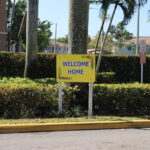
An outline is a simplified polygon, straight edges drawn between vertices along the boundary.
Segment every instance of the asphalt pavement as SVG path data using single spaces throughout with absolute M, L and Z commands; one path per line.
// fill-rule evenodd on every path
M 93 130 L 71 131 L 67 131 L 47 132 L 39 132 L 23 133 L 1 134 L 0 135 L 0 150 L 150 150 L 150 128 L 142 128 L 138 129 L 120 129 L 98 130 Z

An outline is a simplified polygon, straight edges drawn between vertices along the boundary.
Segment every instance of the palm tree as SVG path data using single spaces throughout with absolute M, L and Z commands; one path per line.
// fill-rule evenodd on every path
M 26 57 L 25 64 L 24 77 L 28 77 L 29 75 L 30 70 L 31 68 L 32 62 L 36 59 L 37 45 L 37 34 L 38 18 L 38 0 L 28 0 L 27 3 L 27 19 L 26 24 L 27 22 L 26 27 Z
M 111 4 L 114 4 L 115 5 L 114 8 L 110 21 L 106 34 L 104 38 L 104 41 L 103 42 L 101 51 L 99 55 L 96 69 L 97 73 L 99 70 L 101 61 L 102 53 L 103 50 L 105 45 L 105 42 L 107 38 L 108 33 L 114 17 L 116 11 L 118 6 L 122 9 L 124 16 L 123 20 L 122 21 L 123 23 L 127 23 L 131 18 L 134 13 L 136 6 L 136 1 L 134 0 L 107 0 L 107 7 L 108 6 Z M 94 0 L 96 1 L 103 2 L 100 0 Z M 104 3 L 106 3 L 106 1 L 104 0 Z M 108 9 L 108 7 L 106 8 Z
M 68 50 L 68 54 L 86 54 L 87 52 L 88 34 L 88 24 L 89 4 L 89 0 L 69 0 L 69 30 L 68 41 L 68 45 L 69 49 Z M 79 89 L 81 89 L 79 93 L 78 94 L 79 97 L 78 98 L 86 103 L 87 102 L 87 98 L 88 84 L 84 83 L 78 83 Z M 72 84 L 70 85 L 76 85 L 76 83 Z
M 90 4 L 100 4 L 101 6 L 101 12 L 100 10 L 102 23 L 100 27 L 100 28 L 96 42 L 94 53 L 96 54 L 96 53 L 98 46 L 101 35 L 103 31 L 104 26 L 107 16 L 107 11 L 109 7 L 110 3 L 110 0 L 89 0 Z
M 87 53 L 87 48 L 88 30 L 88 23 L 89 5 L 89 0 L 69 0 L 69 29 L 68 44 L 69 48 L 68 53 L 76 54 L 79 53 Z

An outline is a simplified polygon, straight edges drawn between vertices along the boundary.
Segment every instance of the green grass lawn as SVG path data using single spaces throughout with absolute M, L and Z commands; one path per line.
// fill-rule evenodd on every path
M 0 119 L 0 124 L 22 124 L 37 123 L 59 123 L 63 122 L 61 123 L 66 122 L 81 122 L 96 121 L 124 121 L 139 120 L 147 119 L 148 118 L 136 117 L 125 117 L 109 116 L 95 116 L 91 117 L 87 117 L 73 118 L 55 118 L 47 119 L 49 118 L 43 119 L 39 118 L 33 119 Z

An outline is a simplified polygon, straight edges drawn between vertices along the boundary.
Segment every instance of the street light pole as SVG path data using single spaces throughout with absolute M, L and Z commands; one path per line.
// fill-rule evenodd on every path
M 55 23 L 55 40 L 54 49 L 54 53 L 56 53 L 56 46 L 57 34 L 57 23 Z
M 140 0 L 138 0 L 138 10 L 137 23 L 137 36 L 136 49 L 136 55 L 138 55 L 139 51 L 139 37 L 140 23 L 140 7 L 141 3 L 140 5 Z

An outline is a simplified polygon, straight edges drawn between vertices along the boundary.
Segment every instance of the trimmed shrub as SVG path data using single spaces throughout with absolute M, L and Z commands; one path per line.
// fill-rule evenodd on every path
M 104 115 L 128 115 L 150 115 L 150 85 L 146 84 L 141 84 L 135 83 L 137 84 L 100 84 L 95 85 L 94 90 L 94 108 L 95 114 Z
M 30 83 L 31 84 L 5 83 L 1 83 L 0 86 L 0 117 L 3 118 L 24 118 L 29 117 L 27 118 L 40 117 L 57 117 L 59 116 L 58 111 L 58 89 L 57 85 L 51 85 L 49 84 L 44 86 L 43 84 L 37 84 L 29 81 Z M 68 88 L 64 85 L 63 107 L 64 111 L 67 107 L 70 100 L 75 101 L 76 97 L 75 94 L 77 90 L 77 87 L 70 87 Z
M 96 83 L 115 83 L 116 82 L 115 75 L 117 75 L 113 72 L 100 72 L 102 73 L 97 73 L 96 76 Z
M 13 78 L 15 77 L 2 77 L 0 81 L 0 83 L 8 83 L 6 84 L 10 83 L 23 84 L 30 84 L 34 83 L 41 84 L 54 84 L 52 85 L 56 84 L 56 79 L 54 78 L 47 78 L 33 79 L 32 80 L 28 78 L 23 78 L 17 77 Z
M 115 72 L 116 74 L 116 79 L 117 83 L 138 82 L 140 81 L 140 69 L 139 56 L 121 56 L 109 55 L 105 55 L 102 57 L 102 61 L 99 72 Z M 4 52 L 0 52 L 0 76 L 3 77 L 7 76 L 8 77 L 23 77 L 25 58 L 25 53 L 16 53 Z M 37 58 L 33 63 L 29 77 L 34 79 L 39 78 L 55 78 L 56 76 L 56 54 L 38 53 Z M 146 58 L 148 63 L 144 64 L 144 83 L 150 83 L 150 56 L 147 56 Z
M 121 56 L 109 55 L 105 55 L 102 57 L 102 61 L 101 66 L 99 71 L 102 72 L 115 72 L 116 74 L 116 81 L 119 83 L 140 82 L 140 61 L 139 56 Z M 150 62 L 150 56 L 147 56 L 146 59 L 147 59 L 147 63 L 144 66 L 144 83 L 149 83 L 150 81 Z
M 0 82 L 0 118 L 24 118 L 29 117 L 27 118 L 42 117 L 59 117 L 58 110 L 58 85 L 54 85 L 48 84 L 43 79 L 39 79 L 40 82 L 37 83 L 38 79 L 34 80 L 19 78 L 9 78 L 7 81 L 7 78 L 3 78 Z M 150 115 L 150 84 L 141 84 L 135 83 L 133 84 L 98 84 L 94 85 L 94 94 L 93 107 L 94 115 L 122 115 L 120 116 Z M 88 100 L 83 100 L 83 92 L 79 98 L 79 93 L 81 89 L 79 90 L 76 86 L 72 87 L 68 87 L 65 83 L 63 86 L 63 116 L 68 117 L 87 116 L 88 105 L 87 107 Z M 87 90 L 84 94 L 88 94 Z
M 25 53 L 16 53 L 4 52 L 0 52 L 0 76 L 3 77 L 23 77 L 24 68 L 25 64 Z M 33 63 L 32 61 L 32 66 L 30 74 L 29 73 L 30 78 L 44 78 L 48 77 L 55 78 L 56 76 L 56 57 L 54 54 L 38 53 L 37 56 L 36 60 Z

